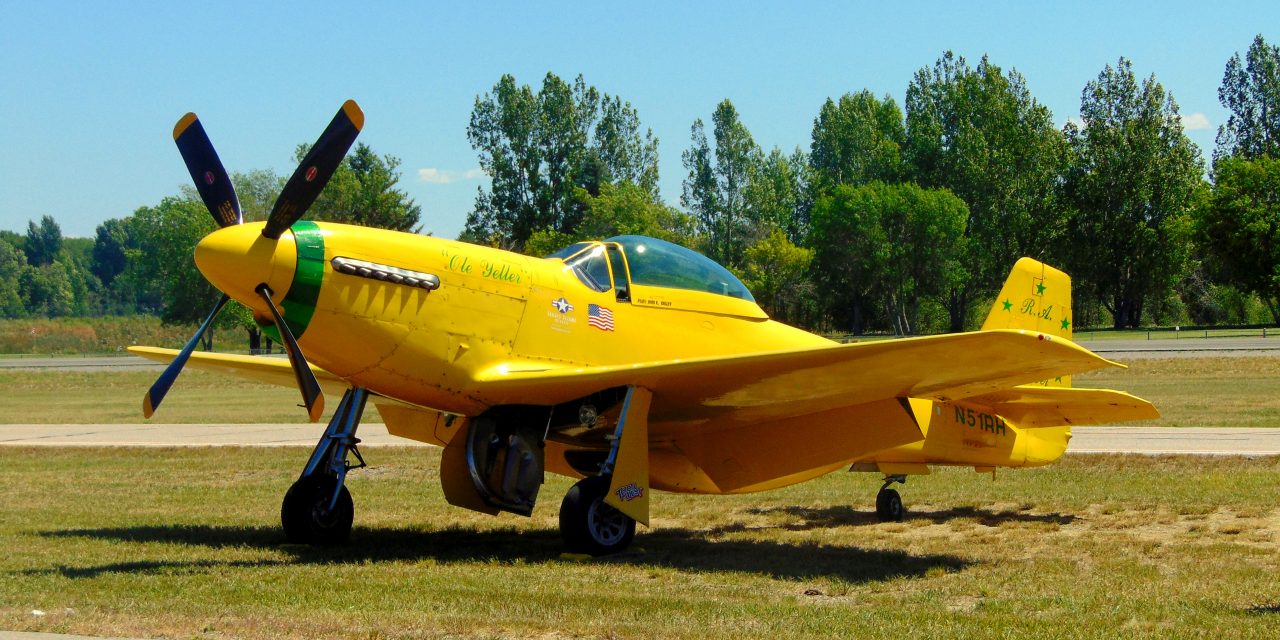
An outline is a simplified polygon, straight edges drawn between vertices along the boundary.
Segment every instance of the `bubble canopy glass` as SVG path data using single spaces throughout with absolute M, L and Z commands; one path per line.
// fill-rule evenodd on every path
M 740 280 L 725 268 L 699 253 L 664 240 L 639 235 L 623 235 L 610 238 L 606 241 L 621 245 L 626 255 L 632 284 L 707 292 L 753 302 L 754 298 Z M 597 243 L 576 243 L 547 257 L 563 259 L 567 264 L 576 265 L 575 271 L 593 272 L 600 268 L 592 269 L 589 263 L 603 258 L 603 251 L 591 251 L 601 246 Z

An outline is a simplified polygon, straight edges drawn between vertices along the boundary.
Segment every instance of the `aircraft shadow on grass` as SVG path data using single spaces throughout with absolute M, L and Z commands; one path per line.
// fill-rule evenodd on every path
M 29 574 L 57 574 L 71 578 L 92 578 L 105 573 L 153 573 L 198 572 L 297 564 L 354 564 L 431 559 L 441 562 L 556 562 L 561 559 L 562 541 L 556 531 L 484 530 L 456 528 L 432 531 L 380 528 L 355 528 L 349 545 L 328 548 L 285 544 L 277 527 L 178 526 L 174 525 L 52 531 L 42 533 L 45 537 L 89 538 L 122 542 L 181 544 L 212 548 L 260 548 L 290 553 L 292 559 L 251 561 L 139 561 L 80 567 L 66 566 L 25 571 Z M 748 540 L 708 540 L 708 531 L 667 527 L 637 536 L 635 551 L 602 558 L 594 562 L 698 571 L 757 573 L 777 578 L 804 579 L 826 577 L 852 582 L 868 582 L 900 577 L 920 577 L 931 571 L 960 571 L 973 562 L 948 554 L 912 554 L 900 551 Z
M 782 507 L 752 508 L 745 511 L 750 514 L 767 516 L 785 515 L 796 520 L 778 526 L 784 530 L 798 531 L 846 526 L 865 526 L 883 524 L 873 511 L 861 511 L 842 506 L 820 507 L 786 506 Z M 1001 510 L 969 506 L 965 506 L 936 511 L 906 511 L 905 520 L 929 520 L 936 524 L 942 524 L 961 519 L 973 519 L 983 526 L 998 526 L 1005 523 L 1035 523 L 1065 525 L 1075 521 L 1075 515 L 1056 513 L 1030 513 L 1021 511 Z M 718 534 L 750 529 L 739 523 L 715 530 Z

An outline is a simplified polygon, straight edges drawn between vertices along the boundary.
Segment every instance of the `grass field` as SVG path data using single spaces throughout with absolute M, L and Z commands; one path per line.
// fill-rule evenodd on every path
M 655 528 L 640 532 L 632 551 L 612 559 L 586 562 L 561 559 L 555 513 L 568 481 L 552 478 L 532 519 L 481 516 L 444 505 L 436 480 L 437 450 L 382 448 L 367 452 L 373 467 L 352 474 L 358 521 L 350 546 L 321 550 L 285 544 L 277 523 L 279 498 L 306 456 L 303 449 L 173 450 L 2 448 L 0 470 L 7 498 L 0 502 L 0 628 L 108 635 L 218 638 L 581 637 L 667 638 L 802 637 L 1096 638 L 1133 637 L 1276 638 L 1280 633 L 1280 513 L 1276 506 L 1280 459 L 1075 457 L 1051 467 L 989 476 L 954 469 L 914 480 L 903 490 L 910 514 L 903 523 L 878 523 L 869 505 L 879 482 L 866 474 L 835 474 L 785 490 L 734 497 L 654 496 Z
M 1158 421 L 1126 423 L 1135 426 L 1200 427 L 1280 427 L 1280 394 L 1276 393 L 1280 379 L 1280 357 L 1260 356 L 1256 357 L 1137 359 L 1128 362 L 1128 369 L 1106 369 L 1075 377 L 1074 384 L 1081 387 L 1108 388 L 1120 389 L 1153 402 L 1163 416 Z
M 1264 357 L 1143 359 L 1131 361 L 1129 369 L 1110 369 L 1075 377 L 1076 386 L 1122 389 L 1154 402 L 1164 416 L 1160 421 L 1133 424 L 1212 427 L 1280 427 L 1280 394 L 1276 394 L 1276 380 L 1280 379 L 1280 357 Z M 141 371 L 80 372 L 0 370 L 0 423 L 70 424 L 87 423 L 142 423 L 141 399 L 157 373 Z M 306 421 L 295 389 L 270 386 L 190 369 L 183 373 L 154 419 L 163 423 L 290 423 Z M 330 412 L 336 407 L 338 398 L 327 398 Z M 368 420 L 379 420 L 376 411 L 367 411 Z
M 124 424 L 145 422 L 141 410 L 143 396 L 158 375 L 155 371 L 131 370 L 81 372 L 74 371 L 0 370 L 0 416 L 0 424 Z M 300 395 L 297 389 L 265 385 L 260 383 L 192 369 L 182 373 L 153 419 L 161 423 L 298 423 L 307 421 L 305 411 L 299 407 Z M 326 418 L 335 410 L 340 397 L 326 397 Z M 371 421 L 381 421 L 371 406 L 366 418 Z

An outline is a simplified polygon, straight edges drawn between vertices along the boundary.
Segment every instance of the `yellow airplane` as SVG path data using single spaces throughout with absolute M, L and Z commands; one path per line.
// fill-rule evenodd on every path
M 1029 258 L 1017 262 L 982 331 L 844 345 L 771 320 L 732 273 L 700 254 L 662 240 L 632 235 L 575 244 L 542 259 L 466 243 L 370 228 L 299 220 L 334 171 L 364 122 L 360 109 L 348 100 L 287 183 L 266 223 L 243 223 L 232 185 L 196 116 L 188 113 L 175 127 L 174 138 L 206 204 L 221 228 L 199 241 L 196 265 L 224 295 L 184 349 L 132 348 L 139 355 L 171 363 L 143 400 L 149 418 L 185 364 L 298 388 L 313 422 L 320 418 L 324 388 L 343 397 L 303 471 L 282 500 L 282 524 L 288 540 L 322 545 L 346 540 L 354 519 L 346 472 L 364 465 L 355 433 L 370 398 L 392 435 L 442 446 L 441 483 L 448 502 L 477 512 L 531 514 L 547 472 L 578 478 L 561 503 L 559 525 L 568 550 L 596 555 L 619 552 L 632 541 L 637 521 L 648 524 L 651 491 L 717 494 L 754 492 L 786 486 L 844 468 L 883 474 L 876 510 L 883 519 L 902 519 L 902 499 L 889 485 L 938 465 L 972 466 L 980 471 L 1047 464 L 1064 454 L 1072 425 L 1157 417 L 1152 404 L 1118 391 L 1069 388 L 1071 375 L 1115 364 L 1071 342 L 1069 277 Z M 192 352 L 219 309 L 231 298 L 251 308 L 261 323 L 284 343 L 290 359 Z

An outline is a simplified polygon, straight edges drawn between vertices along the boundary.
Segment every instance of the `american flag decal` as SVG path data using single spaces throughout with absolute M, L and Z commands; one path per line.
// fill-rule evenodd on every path
M 594 304 L 589 304 L 588 309 L 588 325 L 604 331 L 614 331 L 614 323 L 612 311 L 607 308 Z

